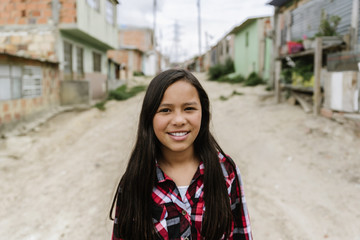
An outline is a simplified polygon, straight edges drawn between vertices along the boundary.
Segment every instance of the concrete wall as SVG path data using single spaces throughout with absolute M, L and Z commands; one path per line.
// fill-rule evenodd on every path
M 24 66 L 36 67 L 41 69 L 42 76 L 41 79 L 41 94 L 37 96 L 33 97 L 28 96 L 5 100 L 0 101 L 0 132 L 10 129 L 23 122 L 29 121 L 48 111 L 49 111 L 60 105 L 60 84 L 58 66 L 57 64 L 45 63 L 39 61 L 22 58 L 9 55 L 0 54 L 0 64 L 4 66 L 16 66 L 21 68 Z M 6 75 L 3 72 L 2 75 Z
M 246 77 L 253 72 L 255 72 L 265 80 L 269 80 L 271 69 L 272 41 L 267 36 L 267 32 L 271 30 L 270 18 L 260 18 L 244 26 L 240 31 L 235 34 L 235 51 L 235 55 L 234 60 L 235 70 L 236 74 L 240 74 Z
M 77 8 L 76 7 L 77 14 L 77 27 L 81 30 L 89 34 L 95 38 L 109 45 L 114 48 L 117 48 L 118 44 L 118 31 L 116 21 L 117 21 L 116 12 L 114 17 L 115 21 L 113 24 L 108 23 L 106 19 L 106 1 L 100 1 L 100 10 L 99 12 L 92 8 L 87 4 L 86 0 L 76 0 Z
M 89 80 L 91 91 L 91 97 L 93 100 L 98 99 L 102 99 L 106 97 L 107 87 L 107 76 L 100 73 L 87 73 L 85 74 L 85 78 L 88 82 Z
M 90 104 L 91 94 L 90 86 L 90 82 L 88 81 L 61 81 L 61 104 L 63 105 L 84 104 Z
M 259 43 L 258 28 L 258 23 L 255 21 L 250 24 L 242 29 L 242 31 L 238 32 L 235 37 L 235 70 L 236 74 L 240 74 L 246 77 L 252 72 L 254 71 L 258 72 L 259 68 L 258 55 L 259 57 L 259 46 L 258 41 Z

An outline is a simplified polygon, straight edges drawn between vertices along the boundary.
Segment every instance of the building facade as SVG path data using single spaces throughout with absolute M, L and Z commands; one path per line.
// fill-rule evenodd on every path
M 271 58 L 272 46 L 271 40 L 268 36 L 268 32 L 270 32 L 272 28 L 271 24 L 270 17 L 260 17 L 258 18 L 250 18 L 246 20 L 241 24 L 233 29 L 231 33 L 235 35 L 234 46 L 234 62 L 235 70 L 236 74 L 240 74 L 245 77 L 247 77 L 253 72 L 255 72 L 265 80 L 269 79 L 270 73 L 270 62 Z
M 59 62 L 59 71 L 61 84 L 67 84 L 67 81 L 86 81 L 89 85 L 89 99 L 96 99 L 103 98 L 106 94 L 106 82 L 108 74 L 108 62 L 106 54 L 107 50 L 115 48 L 118 42 L 116 18 L 116 10 L 117 0 L 45 0 L 41 1 L 29 0 L 3 0 L 0 4 L 1 13 L 0 18 L 0 51 L 23 57 L 55 62 Z
M 118 40 L 116 18 L 116 10 L 117 0 L 1 0 L 0 6 L 0 130 L 13 126 L 20 122 L 31 120 L 44 113 L 62 104 L 88 104 L 94 99 L 102 99 L 106 94 L 106 83 L 109 73 L 109 62 L 106 54 L 107 50 L 116 48 Z
M 16 56 L 9 54 L 0 53 L 0 134 L 11 129 L 20 123 L 33 120 L 41 115 L 45 114 L 60 105 L 60 96 L 59 92 L 60 86 L 58 63 L 55 62 L 43 61 Z
M 130 77 L 136 74 L 140 73 L 145 75 L 152 76 L 159 72 L 161 67 L 161 60 L 162 56 L 159 52 L 155 51 L 154 42 L 153 30 L 148 28 L 132 27 L 124 27 L 119 29 L 118 36 L 118 45 L 117 50 L 110 51 L 110 56 L 116 56 L 125 70 L 127 76 Z

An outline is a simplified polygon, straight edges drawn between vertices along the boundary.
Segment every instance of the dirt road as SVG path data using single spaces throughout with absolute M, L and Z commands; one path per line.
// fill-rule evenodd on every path
M 316 239 L 337 239 L 360 240 L 360 157 L 359 150 L 360 142 L 349 127 L 323 118 L 305 114 L 300 107 L 292 106 L 285 103 L 275 105 L 271 99 L 263 101 L 258 97 L 264 93 L 263 87 L 245 88 L 238 85 L 222 84 L 204 81 L 204 86 L 207 90 L 211 99 L 213 116 L 213 131 L 223 149 L 236 160 L 242 173 L 253 230 L 254 239 L 261 240 Z M 81 112 L 71 112 L 60 114 L 32 133 L 25 136 L 11 137 L 0 141 L 0 240 L 22 239 L 27 240 L 61 240 L 110 239 L 112 224 L 107 217 L 116 184 L 123 172 L 134 142 L 138 115 L 143 95 L 143 94 L 123 102 L 109 102 L 105 112 L 92 109 Z M 242 95 L 232 95 L 234 90 Z

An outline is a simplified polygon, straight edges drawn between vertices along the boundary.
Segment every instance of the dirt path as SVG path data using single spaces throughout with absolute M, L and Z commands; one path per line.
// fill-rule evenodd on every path
M 248 204 L 252 222 L 254 239 L 286 240 L 291 239 L 339 239 L 360 240 L 360 156 L 359 151 L 360 141 L 348 127 L 328 120 L 307 115 L 299 108 L 285 104 L 274 105 L 272 100 L 260 101 L 258 96 L 264 93 L 263 87 L 247 88 L 236 85 L 203 82 L 212 101 L 213 123 L 214 133 L 224 150 L 235 159 L 242 172 Z M 138 113 L 140 109 L 143 94 L 124 102 L 108 102 L 106 112 L 101 112 L 95 109 L 77 113 L 72 112 L 59 115 L 47 123 L 37 132 L 0 141 L 0 239 L 57 240 L 110 239 L 112 225 L 107 216 L 115 186 L 123 171 L 134 142 Z M 230 97 L 234 90 L 244 95 L 233 95 L 225 101 L 220 100 L 220 96 Z

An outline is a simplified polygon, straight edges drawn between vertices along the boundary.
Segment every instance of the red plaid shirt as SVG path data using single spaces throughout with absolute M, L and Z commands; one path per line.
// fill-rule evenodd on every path
M 156 205 L 153 210 L 153 220 L 155 228 L 161 237 L 160 239 L 169 240 L 173 240 L 177 239 L 186 240 L 190 239 L 197 240 L 203 239 L 201 235 L 201 230 L 202 220 L 205 208 L 203 196 L 204 194 L 203 189 L 204 185 L 203 181 L 204 165 L 202 162 L 198 168 L 189 186 L 185 196 L 182 198 L 176 185 L 173 180 L 169 177 L 157 166 L 157 183 L 153 190 L 152 197 Z M 218 154 L 225 179 L 230 199 L 231 208 L 233 216 L 232 229 L 229 240 L 252 240 L 252 237 L 249 218 L 239 169 L 234 167 L 224 155 Z M 122 240 L 113 235 L 112 240 Z

